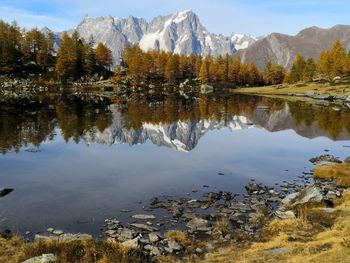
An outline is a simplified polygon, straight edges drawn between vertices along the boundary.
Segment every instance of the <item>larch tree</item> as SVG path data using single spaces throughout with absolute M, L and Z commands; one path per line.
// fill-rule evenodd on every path
M 96 60 L 99 66 L 101 67 L 109 70 L 111 65 L 113 61 L 112 52 L 107 46 L 102 43 L 99 43 L 96 49 Z
M 208 57 L 206 58 L 202 61 L 200 70 L 199 75 L 199 79 L 203 82 L 209 82 L 210 79 L 209 70 L 210 63 Z

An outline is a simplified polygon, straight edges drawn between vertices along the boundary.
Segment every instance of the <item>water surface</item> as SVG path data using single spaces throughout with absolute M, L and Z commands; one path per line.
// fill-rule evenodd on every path
M 199 189 L 198 195 L 211 191 L 223 190 L 244 194 L 244 186 L 251 178 L 271 186 L 286 180 L 297 180 L 302 173 L 313 168 L 307 159 L 328 151 L 342 159 L 350 155 L 350 115 L 350 110 L 347 106 L 335 108 L 331 105 L 320 105 L 303 102 L 290 102 L 282 100 L 229 94 L 193 95 L 189 97 L 178 94 L 166 94 L 132 93 L 109 98 L 92 96 L 56 95 L 25 102 L 0 103 L 0 188 L 13 188 L 14 192 L 0 199 L 0 229 L 10 228 L 14 232 L 23 233 L 28 230 L 34 233 L 52 227 L 71 232 L 86 232 L 99 235 L 104 219 L 114 217 L 125 220 L 131 215 L 119 211 L 123 209 L 131 209 L 133 213 L 142 212 L 142 206 L 147 204 L 152 197 L 164 195 L 185 196 L 194 188 Z M 209 184 L 209 189 L 202 187 Z

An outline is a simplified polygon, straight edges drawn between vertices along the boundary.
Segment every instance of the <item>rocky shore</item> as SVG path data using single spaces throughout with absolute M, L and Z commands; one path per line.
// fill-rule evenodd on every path
M 144 213 L 133 214 L 130 210 L 124 210 L 119 212 L 131 214 L 127 222 L 122 222 L 115 218 L 106 219 L 103 228 L 107 242 L 120 244 L 128 248 L 139 249 L 148 255 L 156 257 L 163 255 L 175 256 L 181 259 L 199 258 L 204 256 L 217 248 L 234 243 L 241 246 L 248 242 L 263 240 L 261 230 L 275 218 L 284 219 L 292 219 L 300 216 L 297 207 L 322 204 L 324 210 L 332 212 L 334 203 L 344 195 L 346 188 L 337 186 L 336 180 L 318 180 L 313 177 L 313 171 L 301 175 L 293 181 L 285 181 L 281 184 L 277 184 L 273 187 L 262 185 L 253 180 L 245 186 L 246 193 L 242 195 L 229 192 L 217 191 L 209 191 L 210 186 L 204 184 L 202 189 L 192 189 L 192 193 L 196 193 L 200 190 L 204 193 L 201 198 L 191 198 L 191 194 L 182 198 L 174 199 L 164 196 L 152 198 L 144 209 Z M 64 233 L 60 230 L 49 228 L 45 234 L 35 235 L 35 241 L 41 241 L 54 240 L 66 242 L 74 240 L 87 240 L 92 239 L 92 235 Z M 329 165 L 343 162 L 332 155 L 322 155 L 309 160 L 315 165 Z M 161 212 L 164 216 L 155 216 Z M 344 162 L 350 162 L 348 157 Z

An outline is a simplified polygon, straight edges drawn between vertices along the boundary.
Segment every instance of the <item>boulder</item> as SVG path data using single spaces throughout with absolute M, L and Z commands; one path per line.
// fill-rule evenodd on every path
M 286 197 L 282 200 L 283 205 L 288 208 L 292 208 L 297 206 L 300 205 L 308 203 L 318 203 L 323 202 L 324 198 L 318 187 L 314 186 L 308 186 L 299 192 L 291 194 Z

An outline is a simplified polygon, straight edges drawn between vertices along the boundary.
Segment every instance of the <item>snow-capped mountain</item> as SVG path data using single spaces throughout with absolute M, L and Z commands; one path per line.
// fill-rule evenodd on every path
M 92 18 L 87 16 L 83 20 L 75 29 L 79 34 L 83 38 L 87 41 L 93 36 L 95 43 L 101 42 L 105 44 L 112 50 L 115 64 L 119 64 L 123 50 L 127 45 L 139 43 L 141 48 L 146 51 L 152 49 L 168 51 L 180 54 L 189 55 L 193 53 L 205 56 L 209 54 L 215 56 L 235 53 L 239 49 L 246 48 L 257 40 L 253 37 L 242 35 L 236 35 L 229 37 L 213 34 L 207 31 L 200 21 L 198 17 L 194 12 L 187 10 L 172 15 L 164 16 L 159 16 L 148 22 L 144 19 L 130 16 L 129 18 L 121 18 L 109 16 L 105 17 Z

